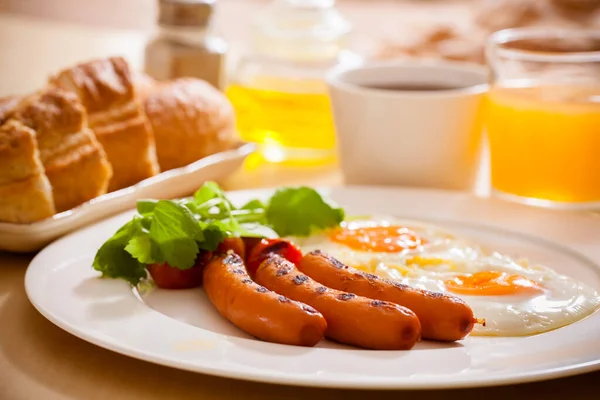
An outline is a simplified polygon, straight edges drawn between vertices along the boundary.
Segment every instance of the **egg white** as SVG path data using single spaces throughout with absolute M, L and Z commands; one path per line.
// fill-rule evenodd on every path
M 478 245 L 441 228 L 419 222 L 380 217 L 363 220 L 357 220 L 345 223 L 346 227 L 353 228 L 373 226 L 398 225 L 408 227 L 429 242 L 421 248 L 393 253 L 354 250 L 342 244 L 334 242 L 325 234 L 314 235 L 307 238 L 290 238 L 305 252 L 320 250 L 355 268 L 415 287 L 454 295 L 463 299 L 473 310 L 476 317 L 486 321 L 485 326 L 477 324 L 471 335 L 508 336 L 524 336 L 549 331 L 578 321 L 593 313 L 600 305 L 600 294 L 594 289 L 574 279 L 557 273 L 549 268 L 518 261 L 497 253 L 489 252 Z M 519 275 L 536 282 L 544 288 L 543 292 L 514 295 L 490 296 L 474 296 L 451 293 L 443 282 L 456 277 L 490 270 Z

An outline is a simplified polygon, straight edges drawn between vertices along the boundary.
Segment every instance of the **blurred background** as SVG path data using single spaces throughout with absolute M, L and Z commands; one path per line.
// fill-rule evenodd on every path
M 485 66 L 484 46 L 490 34 L 503 29 L 521 27 L 600 28 L 600 0 L 197 0 L 192 3 L 205 3 L 202 7 L 189 8 L 174 0 L 0 0 L 0 96 L 29 94 L 45 86 L 49 77 L 70 66 L 102 57 L 124 56 L 134 70 L 164 81 L 188 75 L 205 80 L 224 93 L 233 105 L 237 129 L 242 139 L 262 145 L 260 157 L 254 156 L 244 165 L 248 171 L 263 161 L 314 166 L 335 164 L 336 137 L 324 78 L 327 71 L 338 65 L 354 65 L 365 62 L 413 59 L 447 60 Z M 251 184 L 264 185 L 271 182 L 265 175 L 280 173 L 269 167 L 261 169 L 261 178 Z M 246 187 L 248 180 L 243 176 L 232 187 Z M 143 95 L 144 84 L 140 83 L 137 90 Z M 317 169 L 314 176 L 323 176 L 323 170 Z M 488 176 L 483 162 L 482 176 Z M 307 169 L 299 173 L 305 180 Z M 587 47 L 596 48 L 596 42 Z M 212 100 L 205 103 L 209 109 Z M 567 51 L 575 49 L 569 44 Z
M 337 0 L 334 5 L 353 26 L 350 42 L 351 48 L 371 58 L 394 58 L 408 54 L 414 56 L 437 56 L 482 62 L 482 44 L 489 32 L 508 27 L 535 25 L 600 27 L 600 14 L 596 0 Z M 136 67 L 142 68 L 145 42 L 157 31 L 158 0 L 80 0 L 76 2 L 68 0 L 0 0 L 0 53 L 3 57 L 2 70 L 4 75 L 27 76 L 27 79 L 0 79 L 0 95 L 22 93 L 37 89 L 46 79 L 45 73 L 55 72 L 67 65 L 94 57 L 122 54 Z M 229 66 L 235 63 L 236 57 L 247 45 L 251 17 L 273 1 L 267 0 L 220 0 L 215 3 L 214 27 L 230 45 Z M 35 42 L 35 55 L 30 51 Z M 35 63 L 36 58 L 44 63 Z
M 143 68 L 144 45 L 157 32 L 158 0 L 82 0 L 75 2 L 68 0 L 0 0 L 0 11 L 6 16 L 0 23 L 0 55 L 10 52 L 11 58 L 3 58 L 3 73 L 18 74 L 29 79 L 0 79 L 0 95 L 22 93 L 36 89 L 47 80 L 45 74 L 55 72 L 67 65 L 97 57 L 111 56 L 116 54 L 125 55 L 134 67 Z M 338 0 L 335 5 L 353 25 L 351 47 L 362 53 L 369 54 L 375 53 L 387 42 L 402 42 L 417 36 L 416 30 L 439 23 L 449 23 L 458 27 L 468 23 L 470 6 L 480 0 L 444 0 L 440 1 L 424 0 L 409 1 L 397 0 Z M 268 0 L 220 0 L 215 3 L 214 27 L 230 45 L 228 66 L 234 65 L 236 57 L 248 44 L 249 18 L 272 2 Z M 35 56 L 31 52 L 31 43 L 37 43 Z M 43 60 L 43 65 L 33 65 L 33 59 Z

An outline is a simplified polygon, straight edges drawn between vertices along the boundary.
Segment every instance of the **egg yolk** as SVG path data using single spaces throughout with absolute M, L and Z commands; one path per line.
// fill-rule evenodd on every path
M 482 271 L 463 277 L 456 277 L 445 282 L 447 289 L 452 292 L 459 294 L 478 296 L 488 296 L 533 293 L 542 291 L 542 289 L 536 282 L 522 276 L 503 272 L 493 271 Z
M 366 251 L 396 253 L 406 250 L 413 250 L 427 243 L 427 241 L 420 237 L 414 232 L 405 227 L 397 226 L 379 226 L 377 227 L 367 227 L 348 229 L 338 229 L 331 232 L 329 236 L 332 241 L 339 243 L 356 250 Z

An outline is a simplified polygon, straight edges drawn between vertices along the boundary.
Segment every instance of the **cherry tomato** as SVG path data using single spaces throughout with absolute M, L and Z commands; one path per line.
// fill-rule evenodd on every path
M 275 239 L 263 239 L 252 248 L 246 261 L 246 268 L 252 277 L 260 265 L 260 264 L 272 254 L 278 254 L 292 263 L 296 264 L 302 259 L 302 252 L 297 246 L 290 242 L 282 239 L 277 238 Z
M 244 243 L 246 255 L 250 255 L 255 246 L 259 244 L 263 238 L 257 237 L 243 237 L 242 239 Z
M 158 287 L 165 289 L 186 289 L 200 286 L 202 282 L 203 269 L 207 262 L 209 262 L 212 257 L 212 252 L 202 251 L 199 255 L 194 266 L 188 269 L 181 269 L 173 267 L 166 263 L 164 264 L 152 264 L 147 267 L 148 271 Z

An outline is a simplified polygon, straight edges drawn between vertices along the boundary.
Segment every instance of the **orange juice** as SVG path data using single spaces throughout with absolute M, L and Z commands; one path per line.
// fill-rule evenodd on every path
M 496 87 L 491 90 L 486 99 L 486 127 L 489 139 L 491 165 L 492 185 L 495 191 L 533 199 L 547 200 L 555 202 L 600 202 L 600 87 L 570 86 L 542 86 L 538 87 Z

